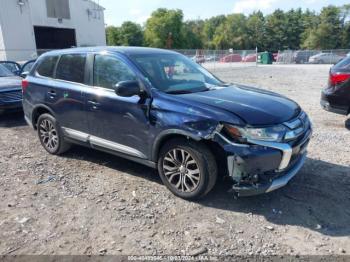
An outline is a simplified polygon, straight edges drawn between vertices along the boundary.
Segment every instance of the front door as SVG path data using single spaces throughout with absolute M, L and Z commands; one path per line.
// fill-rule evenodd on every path
M 143 99 L 138 96 L 126 97 L 120 97 L 115 92 L 115 86 L 119 81 L 137 80 L 137 75 L 128 62 L 121 57 L 106 54 L 102 55 L 99 54 L 94 56 L 93 69 L 93 86 L 86 94 L 86 103 L 89 125 L 90 141 L 93 146 L 102 147 L 132 156 L 142 158 L 147 158 L 148 153 L 149 121 L 147 115 L 147 104 L 151 101 L 148 99 Z

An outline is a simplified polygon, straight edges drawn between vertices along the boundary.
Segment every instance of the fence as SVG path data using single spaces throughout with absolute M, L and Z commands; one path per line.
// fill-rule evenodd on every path
M 199 50 L 191 49 L 187 50 L 181 49 L 183 50 L 174 50 L 180 53 L 214 71 L 217 69 L 237 67 L 256 66 L 258 53 L 254 50 Z M 333 64 L 337 62 L 350 54 L 350 49 L 339 49 L 337 50 L 290 50 L 280 51 L 273 54 L 275 63 L 282 64 L 288 64 L 301 63 L 305 64 L 309 63 L 316 64 Z M 37 58 L 40 54 L 50 51 L 45 49 L 8 49 L 4 50 L 0 49 L 0 60 L 9 60 L 21 62 Z
M 292 63 L 301 64 L 334 64 L 341 60 L 345 57 L 350 55 L 350 49 L 339 49 L 335 50 L 299 50 L 295 51 L 291 50 L 280 51 L 275 55 L 276 63 L 283 64 L 294 64 Z

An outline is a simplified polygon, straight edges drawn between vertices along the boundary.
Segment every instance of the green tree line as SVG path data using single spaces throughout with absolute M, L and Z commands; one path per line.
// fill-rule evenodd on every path
M 107 45 L 143 46 L 178 49 L 227 49 L 232 48 L 237 50 L 254 49 L 258 46 L 259 51 L 274 51 L 290 49 L 350 49 L 350 4 L 340 6 L 326 6 L 318 13 L 308 10 L 304 11 L 300 8 L 283 11 L 279 9 L 265 16 L 261 11 L 257 11 L 247 16 L 239 13 L 215 16 L 204 20 L 194 20 L 184 21 L 183 10 L 160 8 L 153 12 L 150 17 L 143 26 L 130 21 L 124 22 L 120 27 L 110 26 L 106 28 Z

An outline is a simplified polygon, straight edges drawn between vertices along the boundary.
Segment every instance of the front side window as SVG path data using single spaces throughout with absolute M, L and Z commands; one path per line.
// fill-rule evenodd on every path
M 48 57 L 45 57 L 39 65 L 37 69 L 37 73 L 41 76 L 53 78 L 53 75 L 56 64 L 58 60 L 58 57 L 56 56 L 52 56 Z
M 86 57 L 86 55 L 82 54 L 81 54 L 70 54 L 66 55 L 62 55 L 57 66 L 56 74 L 56 78 L 59 79 L 72 82 L 80 83 L 84 83 Z
M 114 89 L 117 83 L 123 81 L 136 80 L 137 78 L 135 73 L 123 62 L 117 58 L 112 56 L 104 55 L 96 55 L 94 62 L 94 73 L 93 71 L 94 86 L 106 88 L 110 89 Z
M 179 54 L 143 54 L 141 55 L 132 55 L 131 58 L 145 73 L 147 77 L 155 88 L 167 93 L 188 93 L 205 91 L 215 86 L 221 86 L 223 83 L 202 67 L 189 59 Z

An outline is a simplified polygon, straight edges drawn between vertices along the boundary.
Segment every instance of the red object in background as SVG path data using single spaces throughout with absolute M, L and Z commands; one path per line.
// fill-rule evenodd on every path
M 273 58 L 274 62 L 277 62 L 278 58 L 278 53 L 273 53 Z
M 242 60 L 242 59 L 241 55 L 237 54 L 231 54 L 226 56 L 225 56 L 220 59 L 220 62 L 224 63 L 235 62 L 241 62 Z
M 329 79 L 329 80 L 331 84 L 332 85 L 336 85 L 341 83 L 344 82 L 350 78 L 350 74 L 348 73 L 338 73 L 332 74 L 331 72 Z
M 246 56 L 242 59 L 242 62 L 256 62 L 257 56 L 256 58 L 256 54 L 250 54 Z

